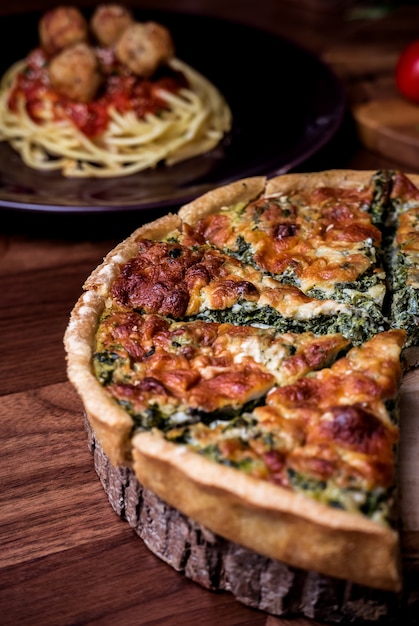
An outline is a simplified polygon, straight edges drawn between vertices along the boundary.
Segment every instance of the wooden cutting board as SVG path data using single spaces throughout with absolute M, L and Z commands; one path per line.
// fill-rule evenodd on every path
M 415 39 L 419 39 L 419 7 L 410 6 L 394 10 L 381 19 L 361 20 L 354 20 L 348 29 L 345 38 L 331 44 L 330 48 L 323 52 L 323 60 L 328 63 L 343 80 L 349 107 L 352 112 L 359 139 L 367 148 L 383 157 L 399 161 L 401 167 L 413 172 L 419 170 L 419 106 L 407 101 L 399 94 L 395 84 L 394 75 L 396 64 L 400 53 L 407 44 Z
M 404 100 L 395 94 L 382 99 L 374 98 L 363 103 L 353 105 L 352 109 L 359 137 L 363 144 L 371 150 L 385 157 L 390 155 L 411 171 L 419 169 L 419 105 L 415 105 Z

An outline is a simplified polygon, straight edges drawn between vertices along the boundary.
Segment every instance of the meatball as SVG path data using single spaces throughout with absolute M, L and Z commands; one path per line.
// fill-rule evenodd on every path
M 125 29 L 134 22 L 131 12 L 127 9 L 119 5 L 112 4 L 98 6 L 91 19 L 91 28 L 93 33 L 100 44 L 106 47 L 111 47 L 115 44 Z
M 147 78 L 151 76 L 159 66 L 168 61 L 174 54 L 174 46 L 170 32 L 163 26 L 154 22 L 141 23 L 135 22 L 124 31 L 116 44 L 115 53 L 118 59 L 130 69 L 133 73 Z
M 102 77 L 98 60 L 93 49 L 85 43 L 81 42 L 65 49 L 54 57 L 49 64 L 49 77 L 51 86 L 59 93 L 72 100 L 84 103 L 87 103 L 93 100 L 101 83 Z
M 45 53 L 53 55 L 70 45 L 88 40 L 88 24 L 81 12 L 77 8 L 69 6 L 60 6 L 45 13 L 40 20 L 38 29 L 39 31 L 40 44 Z

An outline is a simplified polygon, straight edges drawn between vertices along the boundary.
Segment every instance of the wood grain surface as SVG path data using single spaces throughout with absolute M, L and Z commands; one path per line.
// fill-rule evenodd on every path
M 95 473 L 84 429 L 81 403 L 67 380 L 62 339 L 72 306 L 80 295 L 83 282 L 110 249 L 150 216 L 142 213 L 110 219 L 98 217 L 34 216 L 0 209 L 0 396 L 0 433 L 2 449 L 0 459 L 0 623 L 5 626 L 53 626 L 91 624 L 106 626 L 169 625 L 240 626 L 315 626 L 315 621 L 299 618 L 291 620 L 274 617 L 241 605 L 230 594 L 209 592 L 179 574 L 148 551 L 132 530 L 112 510 Z M 176 8 L 239 19 L 291 38 L 322 54 L 353 26 L 337 12 L 311 11 L 309 2 L 297 13 L 294 3 L 261 0 L 256 11 L 251 1 L 226 3 L 219 0 L 178 0 Z M 401 460 L 404 566 L 414 590 L 419 588 L 419 372 L 410 372 L 403 382 Z M 308 171 L 338 167 L 367 169 L 401 165 L 393 153 L 379 154 L 364 147 L 354 132 L 354 120 L 349 113 L 335 140 L 304 165 Z M 1 4 L 0 12 L 43 8 L 56 3 L 16 0 L 12 7 Z M 419 612 L 415 610 L 409 622 L 401 620 L 404 625 L 418 624 Z M 170 2 L 155 2 L 147 4 L 167 8 Z M 345 78 L 347 87 L 354 88 L 353 78 Z M 411 15 L 404 26 L 411 28 Z M 410 170 L 419 173 L 419 163 Z

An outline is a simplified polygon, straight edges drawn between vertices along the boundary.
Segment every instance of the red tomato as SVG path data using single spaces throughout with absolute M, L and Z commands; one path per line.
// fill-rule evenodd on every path
M 410 43 L 401 53 L 397 62 L 395 72 L 395 79 L 398 90 L 407 99 L 419 104 L 419 39 Z

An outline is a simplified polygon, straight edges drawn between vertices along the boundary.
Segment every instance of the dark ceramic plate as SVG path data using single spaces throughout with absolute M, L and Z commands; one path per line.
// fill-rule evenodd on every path
M 328 67 L 312 54 L 290 42 L 266 32 L 239 23 L 185 13 L 146 11 L 142 10 L 140 20 L 152 19 L 166 25 L 171 31 L 175 42 L 177 56 L 204 74 L 221 90 L 231 107 L 234 121 L 232 131 L 220 146 L 207 155 L 194 158 L 170 168 L 162 167 L 125 177 L 105 179 L 68 179 L 57 173 L 38 172 L 25 166 L 18 155 L 4 142 L 0 143 L 0 207 L 35 212 L 71 213 L 120 212 L 177 207 L 212 188 L 247 176 L 260 175 L 271 176 L 287 172 L 306 161 L 331 139 L 341 124 L 344 111 L 344 98 L 340 83 Z M 37 45 L 37 22 L 41 14 L 33 13 L 0 17 L 0 40 L 9 41 L 1 54 L 0 69 L 2 73 L 16 60 L 22 58 Z

